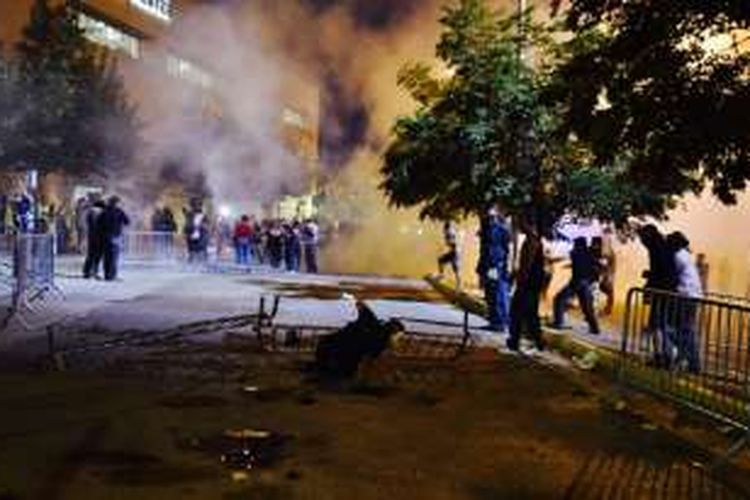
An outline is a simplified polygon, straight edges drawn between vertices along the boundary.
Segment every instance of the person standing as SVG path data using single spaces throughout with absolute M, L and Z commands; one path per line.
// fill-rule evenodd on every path
M 510 278 L 508 270 L 508 260 L 510 245 L 510 231 L 495 207 L 491 207 L 480 225 L 480 256 L 476 271 L 479 276 L 480 283 L 484 290 L 486 303 L 488 310 L 489 329 L 502 333 L 506 331 L 509 321 L 509 298 Z
M 83 268 L 83 276 L 87 279 L 98 276 L 99 268 L 104 252 L 104 235 L 101 218 L 107 205 L 101 200 L 97 200 L 87 209 L 84 219 L 85 223 L 80 234 L 86 234 L 86 256 Z
M 283 240 L 284 250 L 284 260 L 287 272 L 297 272 L 299 269 L 299 258 L 301 254 L 301 244 L 300 240 L 299 229 L 296 222 L 294 223 L 286 223 L 284 226 Z
M 654 351 L 654 363 L 658 366 L 668 365 L 671 348 L 667 331 L 667 323 L 669 302 L 665 295 L 675 291 L 677 274 L 675 261 L 673 252 L 669 249 L 664 235 L 652 223 L 638 229 L 638 235 L 642 244 L 648 250 L 649 269 L 642 274 L 646 280 L 644 298 L 644 303 L 650 305 L 648 323 L 645 335 L 651 339 Z
M 690 243 L 682 232 L 674 232 L 668 236 L 666 242 L 669 249 L 673 252 L 676 272 L 676 292 L 680 297 L 672 308 L 671 318 L 675 335 L 672 341 L 677 346 L 678 357 L 675 361 L 686 360 L 689 372 L 696 373 L 700 372 L 700 357 L 696 334 L 698 303 L 705 290 L 702 285 L 699 270 L 690 251 Z
M 279 221 L 271 221 L 269 224 L 269 228 L 267 238 L 267 247 L 270 263 L 273 268 L 276 269 L 280 268 L 284 257 L 284 234 L 281 225 Z
M 545 346 L 541 333 L 541 322 L 539 316 L 539 303 L 545 279 L 545 261 L 544 248 L 541 237 L 535 227 L 528 224 L 524 228 L 525 238 L 520 250 L 519 265 L 516 275 L 516 285 L 511 302 L 510 321 L 510 333 L 506 346 L 513 351 L 518 351 L 520 347 L 520 339 L 524 333 L 533 341 L 538 350 L 544 350 Z
M 101 216 L 101 223 L 104 242 L 104 266 L 105 280 L 110 281 L 116 280 L 118 275 L 118 262 L 123 242 L 122 241 L 123 231 L 126 226 L 130 224 L 130 220 L 123 210 L 119 207 L 120 199 L 116 196 L 112 196 L 109 200 L 105 209 Z
M 239 265 L 249 265 L 250 261 L 250 252 L 251 240 L 253 236 L 253 228 L 250 223 L 250 219 L 247 215 L 243 215 L 235 226 L 233 236 L 236 258 L 236 263 Z
M 577 297 L 579 304 L 589 327 L 589 333 L 597 336 L 600 332 L 598 322 L 594 309 L 592 288 L 598 279 L 598 264 L 584 237 L 579 237 L 574 240 L 573 248 L 570 254 L 571 266 L 571 278 L 567 285 L 555 296 L 553 303 L 553 328 L 564 329 L 566 308 L 573 297 Z
M 318 274 L 317 250 L 319 239 L 319 229 L 317 223 L 312 219 L 308 219 L 303 226 L 301 238 L 304 251 L 305 265 L 306 273 Z
M 454 221 L 445 221 L 443 228 L 443 236 L 445 244 L 447 248 L 447 252 L 440 256 L 438 260 L 439 275 L 442 278 L 444 274 L 444 267 L 449 264 L 453 271 L 457 289 L 461 289 L 460 261 L 460 257 L 458 239 L 458 233 Z

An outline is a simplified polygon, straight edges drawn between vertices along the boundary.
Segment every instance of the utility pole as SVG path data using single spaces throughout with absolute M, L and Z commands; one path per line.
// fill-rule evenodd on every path
M 525 21 L 527 6 L 527 0 L 517 0 L 518 33 L 519 37 L 518 49 L 518 56 L 519 62 L 522 62 L 525 56 L 526 39 L 525 41 L 526 34 Z

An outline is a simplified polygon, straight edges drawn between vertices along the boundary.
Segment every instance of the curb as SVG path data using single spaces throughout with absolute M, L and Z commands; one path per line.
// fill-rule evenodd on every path
M 596 363 L 588 370 L 593 372 L 602 373 L 614 377 L 618 375 L 617 352 L 613 350 L 587 341 L 569 333 L 565 333 L 543 327 L 542 335 L 549 348 L 568 358 L 575 360 L 594 353 L 596 357 Z M 430 286 L 453 305 L 472 314 L 487 318 L 487 307 L 483 300 L 462 291 L 456 289 L 435 276 L 428 275 L 423 278 Z

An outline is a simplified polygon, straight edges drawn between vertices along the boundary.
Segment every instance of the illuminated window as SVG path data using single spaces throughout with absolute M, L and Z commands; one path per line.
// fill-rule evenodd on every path
M 149 14 L 162 20 L 167 21 L 171 21 L 171 0 L 130 0 L 131 4 Z
M 79 26 L 83 31 L 86 38 L 93 42 L 107 47 L 113 50 L 119 50 L 124 52 L 133 58 L 138 58 L 140 54 L 139 39 L 124 32 L 100 20 L 94 18 L 80 12 L 78 20 Z
M 291 126 L 299 128 L 305 128 L 306 124 L 304 117 L 299 113 L 286 107 L 283 111 L 282 118 L 283 122 Z
M 213 78 L 209 73 L 194 63 L 185 59 L 172 55 L 167 55 L 167 72 L 172 76 L 183 79 L 191 83 L 207 89 L 213 85 Z

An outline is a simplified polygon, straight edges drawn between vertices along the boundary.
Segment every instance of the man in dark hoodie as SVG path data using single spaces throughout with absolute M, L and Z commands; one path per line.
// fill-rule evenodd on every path
M 118 261 L 122 243 L 122 238 L 123 230 L 130 222 L 128 217 L 123 210 L 119 207 L 120 199 L 116 196 L 112 196 L 109 200 L 105 209 L 101 216 L 101 228 L 104 242 L 103 251 L 104 260 L 105 280 L 109 281 L 113 281 L 117 279 L 118 269 Z
M 102 225 L 102 216 L 106 208 L 106 204 L 101 200 L 96 200 L 93 204 L 87 211 L 85 215 L 85 232 L 87 240 L 86 251 L 86 257 L 83 268 L 83 276 L 87 279 L 97 276 L 99 268 L 104 252 L 104 235 Z
M 588 324 L 590 333 L 596 335 L 600 333 L 598 322 L 594 309 L 592 288 L 598 279 L 599 271 L 597 262 L 584 237 L 579 237 L 574 240 L 574 245 L 570 254 L 571 266 L 571 278 L 567 285 L 554 297 L 554 313 L 553 328 L 564 328 L 565 309 L 573 296 L 577 297 L 581 309 Z
M 677 284 L 677 273 L 674 252 L 670 250 L 665 237 L 652 223 L 638 229 L 638 235 L 643 246 L 647 249 L 649 260 L 649 269 L 642 274 L 646 281 L 644 286 L 646 290 L 645 302 L 650 304 L 649 320 L 646 335 L 652 339 L 654 350 L 654 362 L 658 365 L 669 365 L 671 345 L 667 333 L 668 299 L 661 292 L 674 292 Z

